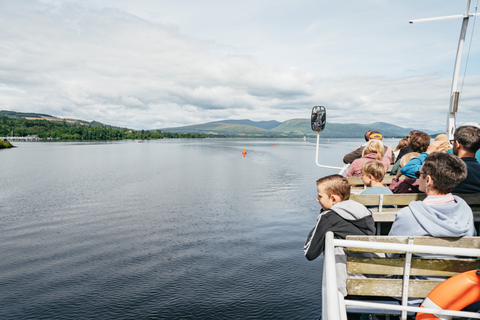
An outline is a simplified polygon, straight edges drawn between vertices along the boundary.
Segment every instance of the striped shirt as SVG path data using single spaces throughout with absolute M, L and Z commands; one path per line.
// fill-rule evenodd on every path
M 453 193 L 449 193 L 445 195 L 428 196 L 422 201 L 427 205 L 436 205 L 449 203 L 453 202 L 457 202 L 452 194 Z

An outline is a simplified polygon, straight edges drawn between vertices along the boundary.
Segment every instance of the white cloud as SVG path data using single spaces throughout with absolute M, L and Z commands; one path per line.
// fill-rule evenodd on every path
M 320 104 L 327 106 L 330 121 L 367 123 L 383 121 L 405 126 L 443 128 L 448 104 L 451 72 L 459 26 L 427 24 L 408 26 L 408 18 L 426 17 L 427 6 L 413 1 L 400 4 L 380 1 L 348 2 L 347 6 L 325 1 L 247 1 L 235 3 L 213 0 L 204 2 L 130 1 L 48 1 L 21 0 L 0 3 L 0 109 L 45 113 L 57 116 L 95 120 L 114 125 L 145 129 L 195 124 L 229 118 L 284 121 L 293 118 L 307 118 L 312 106 Z M 467 74 L 463 91 L 460 118 L 465 114 L 469 119 L 480 118 L 477 109 L 479 77 L 477 72 Z M 458 6 L 447 1 L 427 2 L 436 6 L 436 14 L 452 14 L 451 9 Z M 477 70 L 479 50 L 473 46 L 470 59 L 471 69 Z M 419 9 L 418 16 L 412 10 Z

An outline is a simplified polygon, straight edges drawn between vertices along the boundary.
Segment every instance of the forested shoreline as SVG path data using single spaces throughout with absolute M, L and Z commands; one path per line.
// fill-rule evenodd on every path
M 69 123 L 65 121 L 31 120 L 22 118 L 18 119 L 0 116 L 0 137 L 6 137 L 10 136 L 19 137 L 25 137 L 31 135 L 36 135 L 40 138 L 46 140 L 113 140 L 136 139 L 144 140 L 149 139 L 178 138 L 204 138 L 204 135 L 196 133 L 170 133 L 159 130 L 153 132 L 144 130 L 138 131 L 125 128 L 114 128 L 110 126 L 92 125 L 84 125 L 77 123 Z

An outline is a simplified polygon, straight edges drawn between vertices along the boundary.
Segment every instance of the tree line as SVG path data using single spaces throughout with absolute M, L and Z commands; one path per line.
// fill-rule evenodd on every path
M 138 131 L 125 128 L 114 128 L 110 126 L 92 124 L 88 125 L 82 125 L 78 123 L 69 123 L 65 121 L 32 120 L 22 118 L 18 119 L 0 116 L 0 136 L 6 137 L 12 135 L 18 137 L 24 137 L 30 135 L 36 135 L 40 138 L 44 139 L 67 140 L 113 140 L 136 139 L 142 140 L 149 139 L 178 138 L 204 138 L 204 135 L 195 133 L 175 133 L 161 132 L 161 130 L 151 131 L 142 130 Z

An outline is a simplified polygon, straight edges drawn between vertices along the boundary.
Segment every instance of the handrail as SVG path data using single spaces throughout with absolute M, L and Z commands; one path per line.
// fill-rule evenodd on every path
M 318 158 L 319 156 L 319 148 L 320 136 L 320 132 L 317 132 L 317 136 L 316 151 L 316 162 L 317 166 L 324 168 L 333 169 L 338 169 L 340 170 L 339 174 L 343 175 L 345 173 L 349 166 L 349 164 L 347 164 L 342 167 L 328 166 L 319 164 Z
M 406 306 L 387 304 L 370 302 L 354 300 L 345 300 L 345 305 L 371 309 L 381 309 L 399 311 L 416 312 L 429 313 L 438 315 L 459 316 L 467 318 L 471 318 L 480 319 L 480 314 L 475 312 L 457 311 L 438 309 L 426 308 L 422 307 Z M 458 313 L 461 312 L 461 314 Z

